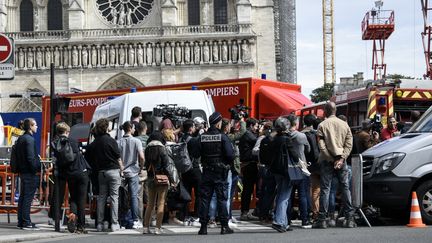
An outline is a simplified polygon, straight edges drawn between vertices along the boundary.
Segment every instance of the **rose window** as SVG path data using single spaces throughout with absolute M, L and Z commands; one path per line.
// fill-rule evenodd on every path
M 154 0 L 96 0 L 96 5 L 99 12 L 104 19 L 109 23 L 116 26 L 131 26 L 141 24 L 146 18 L 152 10 Z

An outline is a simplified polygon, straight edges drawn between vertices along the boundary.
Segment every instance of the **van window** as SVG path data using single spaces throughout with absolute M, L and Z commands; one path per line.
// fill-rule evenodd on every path
M 109 122 L 109 133 L 111 137 L 117 140 L 117 134 L 119 127 L 119 117 L 114 117 L 112 118 L 108 118 Z
M 427 133 L 432 132 L 432 107 L 427 110 L 427 111 L 420 119 L 420 120 L 415 123 L 409 131 L 411 133 Z

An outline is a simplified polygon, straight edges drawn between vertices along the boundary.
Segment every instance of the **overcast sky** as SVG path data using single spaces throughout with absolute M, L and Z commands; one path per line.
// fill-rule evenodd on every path
M 358 72 L 363 72 L 366 79 L 373 79 L 373 73 L 371 69 L 372 42 L 361 40 L 361 22 L 365 14 L 374 6 L 375 0 L 334 0 L 335 55 L 337 83 L 340 77 L 349 77 Z M 419 78 L 425 73 L 425 65 L 421 34 L 423 27 L 423 19 L 420 0 L 384 0 L 384 10 L 394 10 L 396 25 L 395 31 L 386 42 L 385 64 L 387 62 L 387 73 L 397 73 Z M 298 84 L 302 85 L 303 94 L 308 97 L 312 90 L 323 85 L 323 60 L 322 27 L 322 0 L 297 0 L 297 43 L 298 65 Z

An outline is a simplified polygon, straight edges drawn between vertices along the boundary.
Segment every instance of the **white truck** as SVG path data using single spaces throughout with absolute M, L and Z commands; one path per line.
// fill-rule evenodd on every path
M 157 129 L 156 125 L 159 120 L 155 120 L 153 113 L 154 108 L 160 105 L 176 105 L 179 107 L 186 107 L 191 113 L 191 118 L 200 117 L 207 121 L 209 116 L 215 111 L 214 105 L 212 100 L 205 91 L 195 90 L 171 90 L 169 91 L 149 91 L 130 93 L 119 96 L 102 104 L 97 107 L 93 115 L 91 123 L 92 128 L 97 120 L 103 118 L 107 118 L 110 122 L 110 135 L 114 138 L 119 138 L 122 136 L 122 132 L 119 128 L 124 122 L 130 120 L 131 116 L 131 111 L 133 107 L 137 106 L 141 107 L 143 119 L 147 122 L 149 132 Z

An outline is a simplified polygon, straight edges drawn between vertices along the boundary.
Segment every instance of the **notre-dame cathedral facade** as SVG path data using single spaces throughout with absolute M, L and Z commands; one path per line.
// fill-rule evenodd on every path
M 21 106 L 17 100 L 9 97 L 16 93 L 25 95 L 34 92 L 49 93 L 50 85 L 50 63 L 55 65 L 55 73 L 56 93 L 64 93 L 190 82 L 248 77 L 258 77 L 265 73 L 268 79 L 276 79 L 275 25 L 273 0 L 0 0 L 0 31 L 15 40 L 15 76 L 14 80 L 0 82 L 1 98 L 1 111 L 36 110 L 38 105 L 37 98 L 33 101 L 35 108 Z

